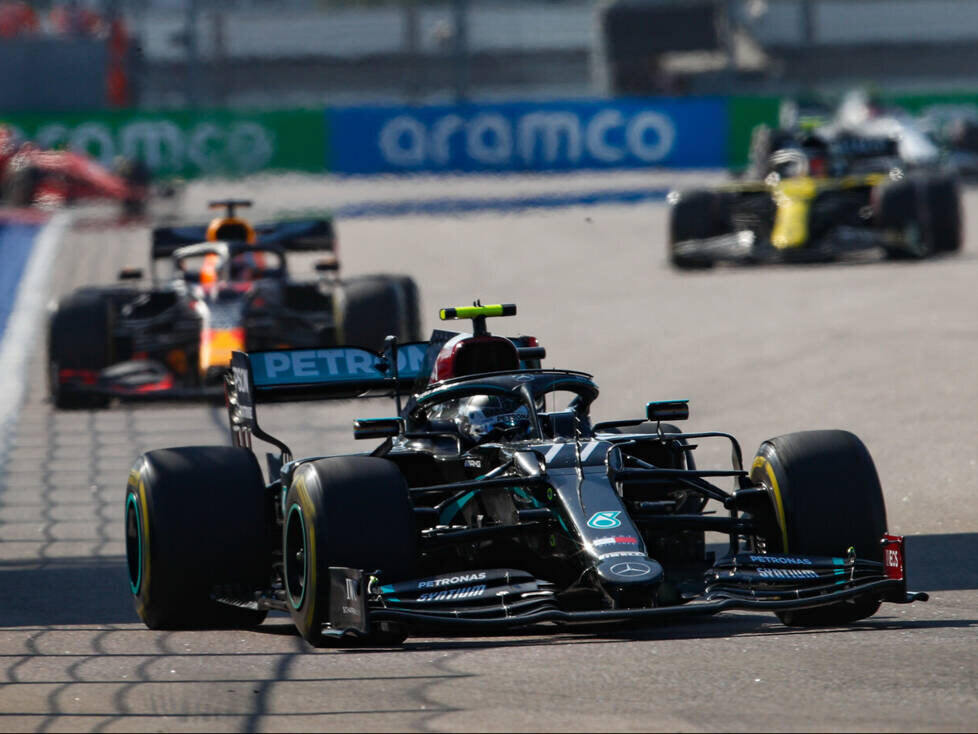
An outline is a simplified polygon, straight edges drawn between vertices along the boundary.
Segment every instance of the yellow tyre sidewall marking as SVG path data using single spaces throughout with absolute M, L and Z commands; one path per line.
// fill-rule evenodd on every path
M 782 539 L 782 552 L 786 553 L 789 552 L 787 536 L 787 528 L 782 497 L 777 479 L 770 463 L 762 456 L 756 456 L 752 464 L 752 469 L 763 469 L 770 483 L 771 490 L 774 497 L 777 520 L 781 531 Z
M 304 616 L 304 625 L 307 629 L 312 626 L 315 612 L 318 591 L 317 572 L 318 561 L 316 551 L 315 514 L 312 501 L 309 496 L 304 477 L 300 474 L 295 480 L 293 484 L 301 510 L 305 519 L 303 531 L 304 535 L 306 555 L 305 563 L 306 579 L 305 599 L 306 609 Z
M 144 618 L 149 599 L 150 569 L 150 538 L 148 505 L 145 484 L 141 471 L 133 470 L 130 474 L 129 482 L 130 490 L 135 489 L 138 501 L 139 520 L 141 525 L 141 534 L 140 540 L 142 547 L 140 548 L 141 564 L 140 572 L 141 576 L 139 592 L 136 596 L 138 600 L 137 612 L 141 618 Z

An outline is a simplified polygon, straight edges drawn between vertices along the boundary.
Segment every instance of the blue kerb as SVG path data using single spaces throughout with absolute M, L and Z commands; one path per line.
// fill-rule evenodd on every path
M 3 265 L 0 269 L 0 341 L 3 336 L 17 297 L 19 283 L 22 277 L 33 246 L 34 240 L 41 225 L 9 222 L 0 222 L 0 261 Z

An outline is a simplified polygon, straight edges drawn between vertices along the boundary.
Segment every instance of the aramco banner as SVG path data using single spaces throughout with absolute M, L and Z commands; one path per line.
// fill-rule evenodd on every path
M 727 164 L 728 125 L 726 100 L 722 98 L 574 100 L 541 103 L 523 102 L 410 107 L 341 107 L 328 111 L 330 138 L 329 168 L 336 173 L 351 174 L 430 172 L 558 171 L 562 170 L 663 167 L 684 168 L 719 167 Z

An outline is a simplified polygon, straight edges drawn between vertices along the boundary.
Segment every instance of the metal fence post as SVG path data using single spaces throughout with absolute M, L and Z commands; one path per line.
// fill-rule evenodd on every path
M 454 35 L 454 60 L 455 100 L 457 104 L 468 100 L 470 87 L 469 68 L 469 57 L 470 53 L 468 28 L 469 20 L 469 5 L 468 0 L 454 0 L 453 5 Z

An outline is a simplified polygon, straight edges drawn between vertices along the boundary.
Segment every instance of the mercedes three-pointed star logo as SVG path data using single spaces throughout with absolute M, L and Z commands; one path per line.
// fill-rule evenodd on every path
M 632 578 L 646 575 L 651 572 L 651 567 L 645 563 L 637 562 L 621 562 L 614 565 L 609 569 L 611 573 L 618 576 Z

